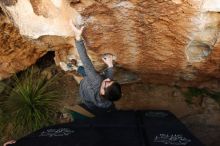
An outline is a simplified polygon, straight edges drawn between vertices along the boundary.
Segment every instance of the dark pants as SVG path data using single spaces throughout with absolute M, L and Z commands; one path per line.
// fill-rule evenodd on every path
M 78 73 L 83 77 L 87 76 L 86 75 L 85 70 L 83 66 L 79 66 L 77 70 Z

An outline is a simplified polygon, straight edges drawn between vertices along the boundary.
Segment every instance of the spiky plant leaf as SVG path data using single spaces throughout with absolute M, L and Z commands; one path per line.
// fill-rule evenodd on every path
M 58 90 L 54 88 L 54 84 L 56 80 L 56 77 L 54 77 L 49 80 L 44 76 L 41 76 L 40 72 L 33 72 L 33 68 L 32 70 L 27 71 L 24 75 L 19 78 L 15 76 L 15 85 L 6 101 L 4 103 L 4 109 L 7 114 L 11 115 L 10 121 L 14 128 L 13 133 L 16 135 L 21 135 L 26 134 L 48 125 L 54 123 L 55 115 L 57 111 L 58 107 L 58 103 L 60 96 Z

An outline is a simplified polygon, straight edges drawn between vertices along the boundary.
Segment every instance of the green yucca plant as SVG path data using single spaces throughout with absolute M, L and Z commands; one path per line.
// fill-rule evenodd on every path
M 56 77 L 54 77 L 48 80 L 46 76 L 41 75 L 40 71 L 34 72 L 33 68 L 29 70 L 19 77 L 15 76 L 14 81 L 14 86 L 11 91 L 6 100 L 4 101 L 3 106 L 4 115 L 10 116 L 7 123 L 12 125 L 12 131 L 11 135 L 17 136 L 21 136 L 25 134 L 29 133 L 43 127 L 55 123 L 56 112 L 58 111 L 58 102 L 60 98 L 60 95 L 55 85 Z

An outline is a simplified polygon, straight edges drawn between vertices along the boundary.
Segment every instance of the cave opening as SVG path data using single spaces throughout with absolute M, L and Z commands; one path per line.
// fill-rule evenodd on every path
M 54 58 L 55 56 L 55 52 L 53 51 L 48 51 L 45 55 L 38 59 L 36 63 L 37 66 L 42 69 L 47 68 L 55 64 Z

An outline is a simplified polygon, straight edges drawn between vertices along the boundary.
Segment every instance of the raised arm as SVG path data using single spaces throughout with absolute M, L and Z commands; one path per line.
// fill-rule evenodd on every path
M 103 74 L 105 78 L 109 78 L 109 79 L 113 80 L 113 56 L 109 54 L 105 55 L 102 57 L 102 59 L 104 62 L 108 67 L 108 68 L 104 70 Z
M 73 30 L 75 34 L 75 36 L 76 42 L 75 42 L 77 50 L 79 54 L 81 60 L 83 64 L 86 74 L 86 75 L 89 79 L 93 81 L 94 79 L 95 81 L 96 77 L 98 74 L 95 69 L 90 59 L 87 54 L 86 48 L 84 44 L 84 40 L 83 42 L 81 35 L 83 31 L 83 29 L 84 27 L 79 28 L 81 29 L 77 29 L 73 24 Z
M 109 79 L 113 80 L 113 67 L 109 68 L 107 68 L 101 73 L 102 77 L 103 75 L 105 79 L 109 78 Z

